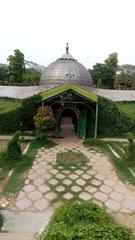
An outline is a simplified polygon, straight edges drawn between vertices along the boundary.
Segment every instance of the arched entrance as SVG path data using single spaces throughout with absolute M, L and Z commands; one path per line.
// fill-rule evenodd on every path
M 77 135 L 78 123 L 79 118 L 80 114 L 80 112 L 78 108 L 76 106 L 68 104 L 69 105 L 65 105 L 59 108 L 58 110 L 56 122 L 56 136 L 59 137 L 69 137 Z

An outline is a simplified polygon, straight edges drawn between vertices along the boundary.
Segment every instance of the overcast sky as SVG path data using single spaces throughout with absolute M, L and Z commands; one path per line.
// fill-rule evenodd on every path
M 119 64 L 123 64 L 126 63 L 135 65 L 135 0 L 0 0 L 0 62 L 5 63 L 8 56 L 13 53 L 13 49 L 20 49 L 24 54 L 26 59 L 46 66 L 53 61 L 60 57 L 65 51 L 65 45 L 67 41 L 69 42 L 70 52 L 75 58 L 87 67 L 93 66 L 97 62 L 103 62 L 107 57 L 109 53 L 116 52 L 119 54 Z

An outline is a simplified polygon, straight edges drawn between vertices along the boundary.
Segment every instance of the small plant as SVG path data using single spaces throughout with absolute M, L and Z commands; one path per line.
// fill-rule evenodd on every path
M 75 202 L 69 203 L 63 205 L 58 209 L 57 209 L 48 226 L 39 237 L 39 240 L 98 240 L 96 239 L 105 240 L 113 239 L 122 240 L 135 240 L 134 236 L 130 230 L 115 223 L 112 218 L 108 215 L 104 209 L 93 203 L 89 202 L 82 202 L 80 203 Z
M 126 149 L 125 158 L 127 160 L 128 164 L 130 164 L 135 163 L 135 148 L 134 139 L 134 135 L 130 132 L 128 133 L 127 134 L 127 138 L 129 142 L 128 141 L 128 145 Z
M 49 106 L 44 106 L 46 107 L 39 107 L 37 113 L 34 117 L 34 120 L 36 128 L 36 135 L 37 139 L 42 139 L 47 137 L 47 135 L 48 129 L 53 127 L 55 122 L 54 116 L 52 110 L 53 109 Z
M 129 132 L 127 134 L 127 138 L 129 142 L 133 142 L 134 141 L 134 137 L 133 133 Z
M 18 161 L 22 158 L 22 154 L 20 144 L 19 138 L 21 133 L 20 131 L 17 131 L 14 135 L 13 137 L 8 144 L 7 149 L 5 156 L 5 160 L 11 162 L 9 163 L 13 162 Z

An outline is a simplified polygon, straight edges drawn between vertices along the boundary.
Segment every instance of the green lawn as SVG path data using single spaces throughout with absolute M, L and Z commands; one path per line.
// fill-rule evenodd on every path
M 4 98 L 0 98 L 0 114 L 3 113 L 1 114 L 17 109 L 15 108 L 19 108 L 21 105 L 21 101 L 17 100 L 8 99 Z
M 80 166 L 86 163 L 87 162 L 87 158 L 86 157 L 83 153 L 79 152 L 67 151 L 69 152 L 65 152 L 57 153 L 57 158 L 56 163 L 59 165 L 61 165 L 65 167 L 66 168 L 70 168 L 72 166 Z
M 120 110 L 124 112 L 129 114 L 135 118 L 135 103 L 117 103 L 118 106 Z

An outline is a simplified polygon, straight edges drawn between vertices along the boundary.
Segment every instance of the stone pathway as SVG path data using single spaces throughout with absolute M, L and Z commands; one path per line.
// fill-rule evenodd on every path
M 52 216 L 56 208 L 63 202 L 76 199 L 80 200 L 93 201 L 105 207 L 110 213 L 115 214 L 119 213 L 122 214 L 135 214 L 135 187 L 131 190 L 119 180 L 114 168 L 107 158 L 104 154 L 93 149 L 86 148 L 82 145 L 82 141 L 75 137 L 72 139 L 56 139 L 57 144 L 54 148 L 48 149 L 43 148 L 39 149 L 34 163 L 25 180 L 25 185 L 18 195 L 16 201 L 9 206 L 9 210 L 16 214 L 17 213 L 43 213 L 47 217 L 50 210 Z M 66 151 L 82 152 L 86 156 L 88 160 L 85 165 L 72 166 L 65 170 L 63 166 L 57 165 L 56 158 L 57 153 Z

